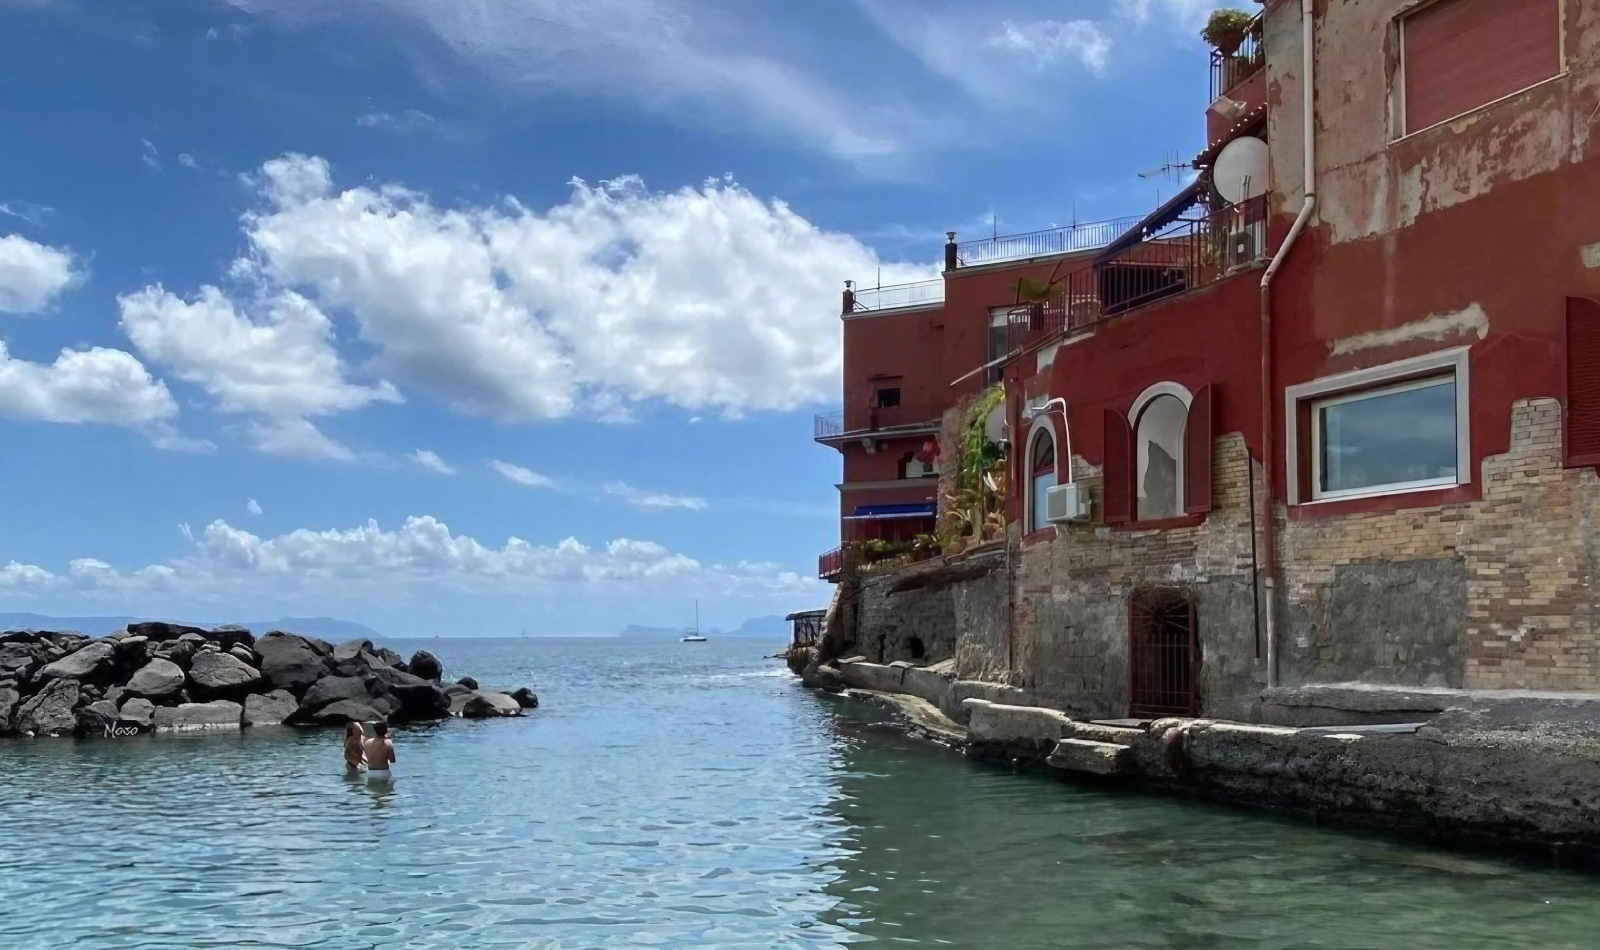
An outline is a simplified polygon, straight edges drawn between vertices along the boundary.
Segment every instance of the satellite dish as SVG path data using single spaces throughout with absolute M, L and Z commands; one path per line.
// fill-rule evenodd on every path
M 1236 204 L 1265 193 L 1267 184 L 1269 152 L 1267 142 L 1255 137 L 1242 137 L 1228 144 L 1215 159 L 1212 168 L 1212 185 L 1224 200 Z

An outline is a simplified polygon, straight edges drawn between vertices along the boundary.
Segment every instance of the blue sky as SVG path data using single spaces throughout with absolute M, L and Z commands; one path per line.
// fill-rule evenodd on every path
M 1135 175 L 1202 147 L 1207 56 L 1194 31 L 1209 4 L 1187 0 L 974 3 L 939 0 L 454 0 L 0 0 L 0 221 L 0 611 L 137 613 L 216 620 L 315 612 L 359 620 L 395 636 L 610 632 L 627 623 L 687 623 L 697 597 L 708 625 L 826 604 L 814 558 L 836 542 L 837 454 L 810 442 L 810 416 L 838 403 L 838 291 L 844 278 L 893 281 L 930 275 L 946 229 L 1011 232 L 1144 212 L 1174 183 Z

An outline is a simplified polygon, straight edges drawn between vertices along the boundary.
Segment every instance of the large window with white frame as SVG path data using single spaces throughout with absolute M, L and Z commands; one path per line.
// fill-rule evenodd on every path
M 1057 485 L 1055 442 L 1047 424 L 1036 428 L 1032 437 L 1029 455 L 1029 483 L 1030 487 L 1028 531 L 1036 531 L 1050 526 L 1047 516 L 1047 498 L 1049 490 Z
M 1184 513 L 1183 486 L 1184 482 L 1185 431 L 1189 406 L 1178 394 L 1162 392 L 1153 396 L 1139 410 L 1135 424 L 1135 446 L 1137 521 L 1148 521 L 1178 517 Z
M 1468 347 L 1459 347 L 1376 367 L 1286 387 L 1287 440 L 1290 504 L 1452 487 L 1470 482 L 1470 436 L 1468 415 Z

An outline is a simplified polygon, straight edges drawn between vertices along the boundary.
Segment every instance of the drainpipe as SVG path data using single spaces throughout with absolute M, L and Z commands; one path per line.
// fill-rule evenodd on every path
M 1302 65 L 1304 186 L 1304 204 L 1284 242 L 1265 271 L 1260 285 L 1261 335 L 1261 361 L 1262 451 L 1264 480 L 1263 503 L 1263 569 L 1265 589 L 1265 631 L 1269 687 L 1278 686 L 1275 578 L 1275 532 L 1272 470 L 1274 459 L 1273 435 L 1275 402 L 1272 386 L 1271 283 L 1307 224 L 1317 205 L 1316 184 L 1314 105 L 1315 97 L 1314 0 L 1301 0 L 1303 61 Z

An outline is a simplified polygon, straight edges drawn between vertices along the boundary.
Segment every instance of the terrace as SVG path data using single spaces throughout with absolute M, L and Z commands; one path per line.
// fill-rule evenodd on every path
M 925 307 L 940 303 L 944 300 L 944 282 L 942 278 L 932 280 L 866 288 L 856 288 L 853 281 L 846 281 L 842 313 L 846 316 L 859 314 Z
M 1126 217 L 1086 223 L 1076 223 L 1070 226 L 953 244 L 954 254 L 947 250 L 946 270 L 1074 253 L 1105 247 L 1143 219 L 1136 217 Z M 955 232 L 949 232 L 953 242 Z

